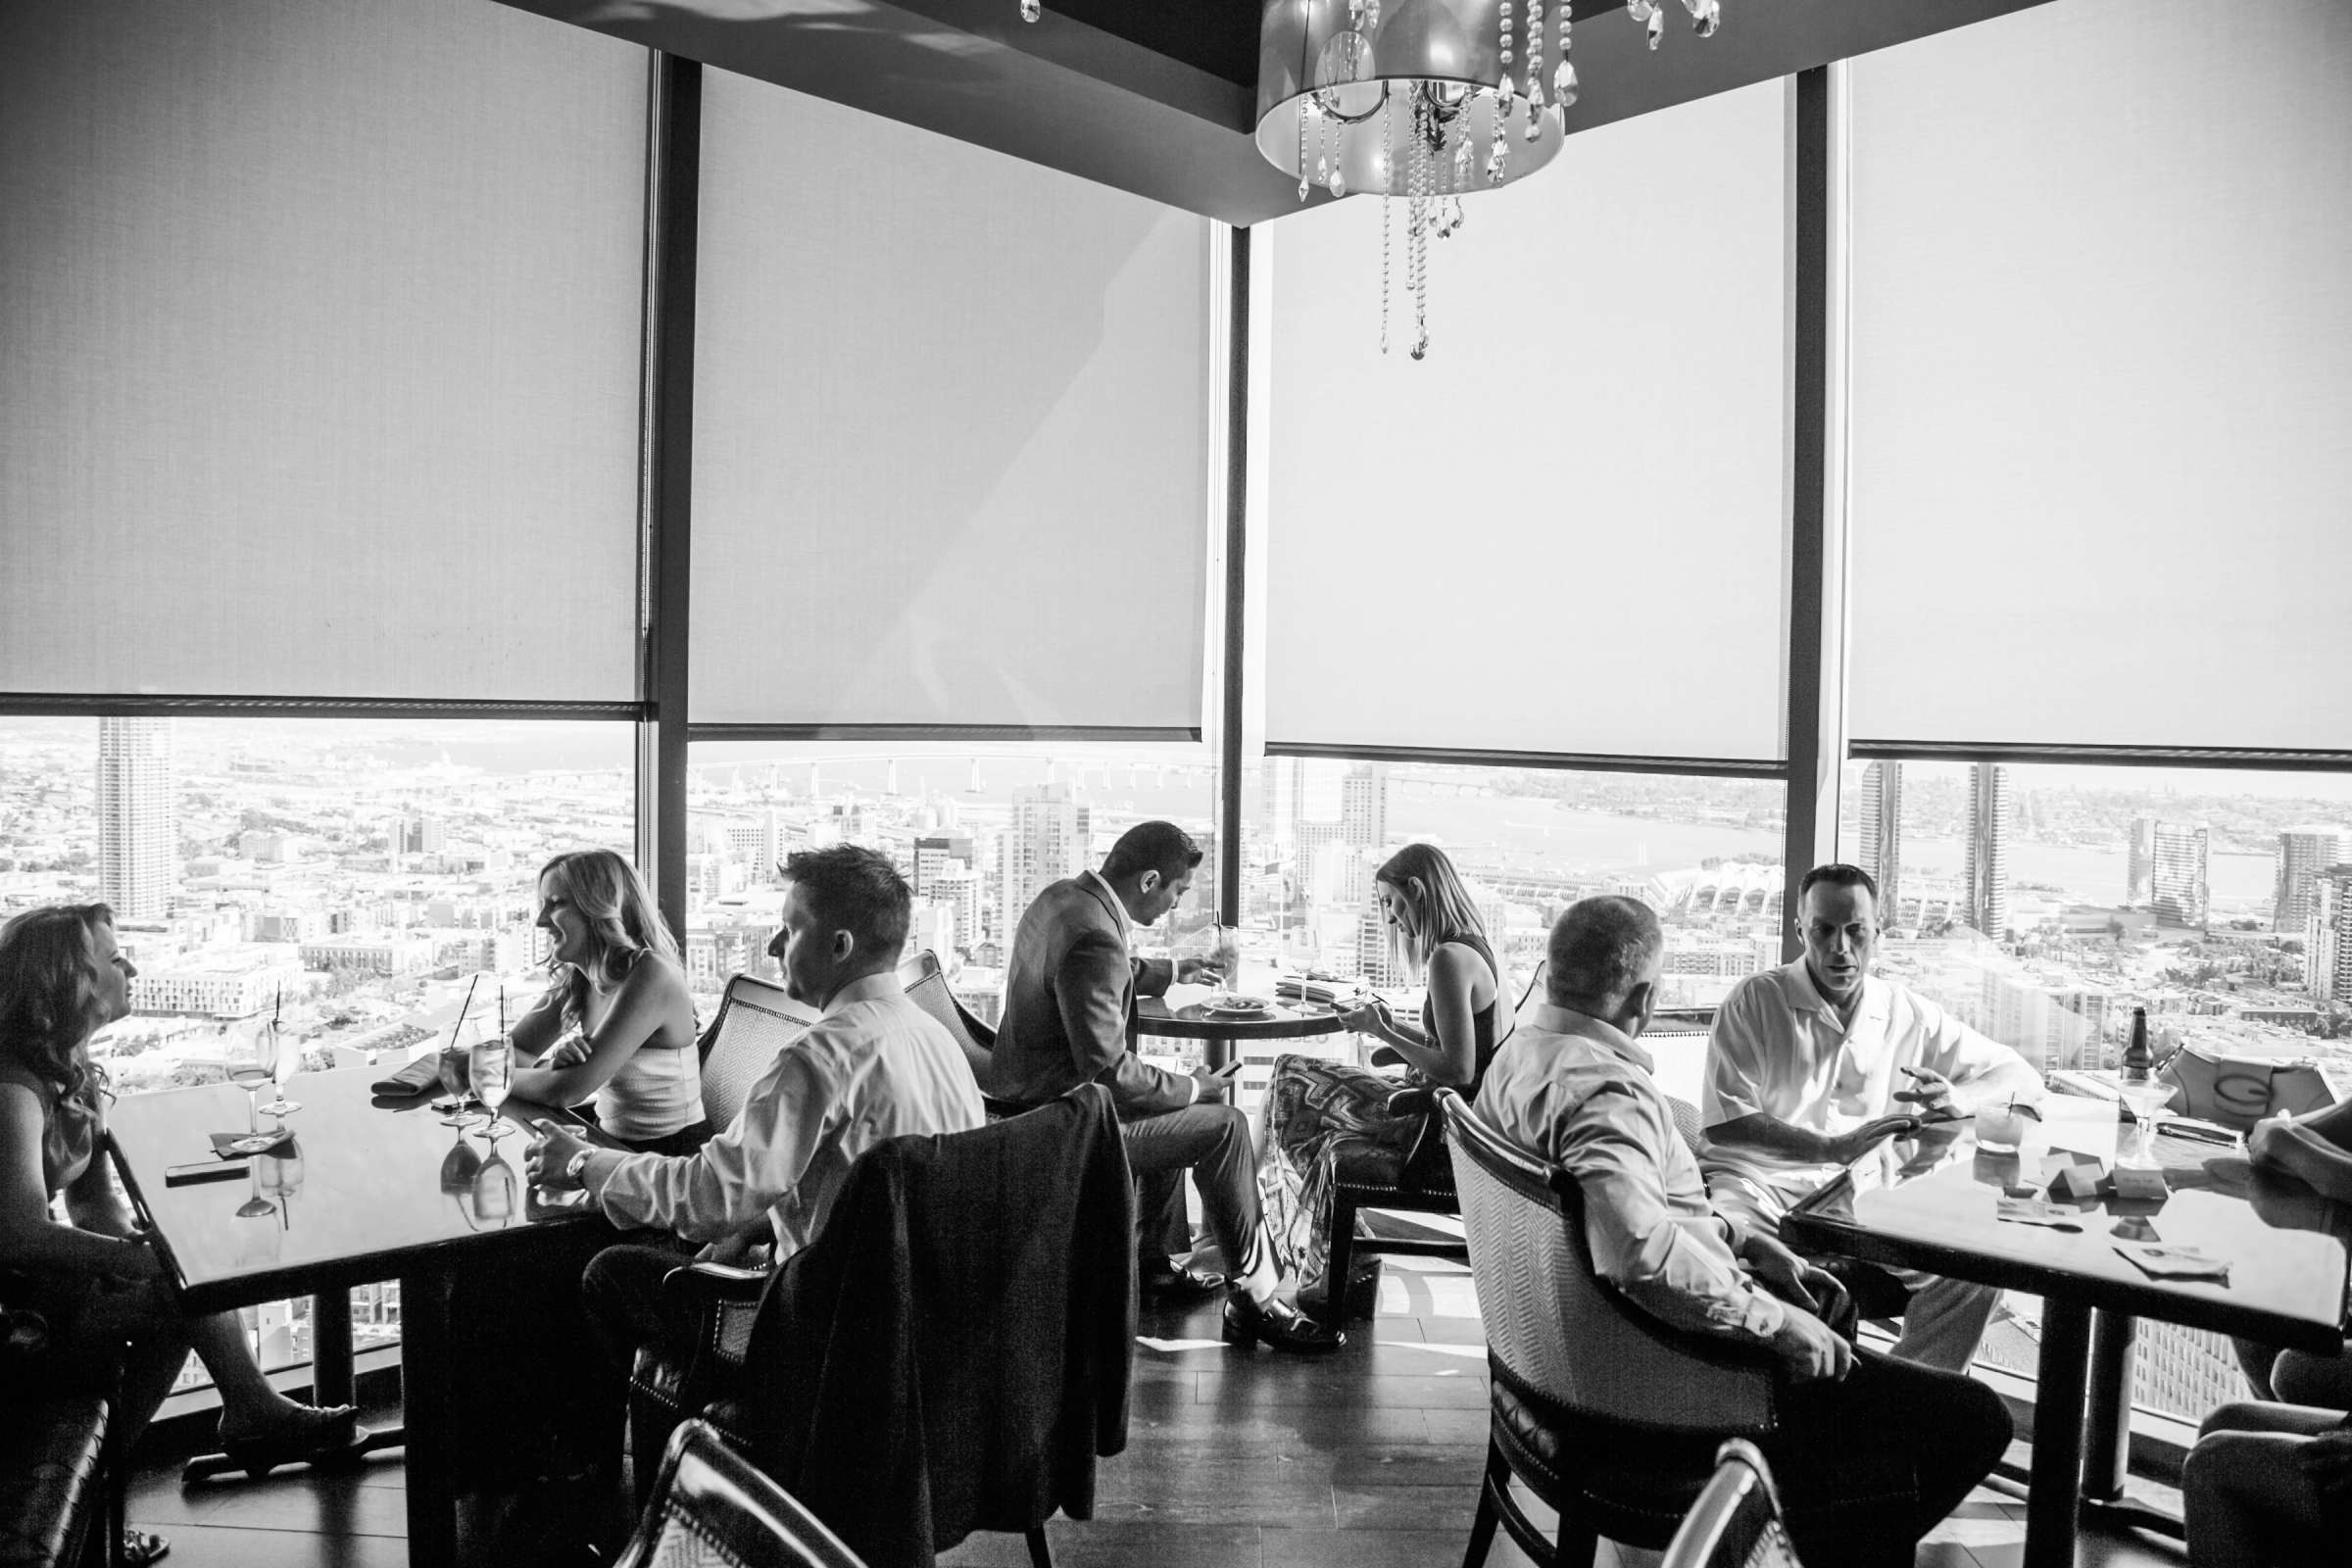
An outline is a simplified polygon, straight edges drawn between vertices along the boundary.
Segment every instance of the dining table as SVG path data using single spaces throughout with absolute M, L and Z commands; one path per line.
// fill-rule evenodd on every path
M 1202 1000 L 1170 1006 L 1164 997 L 1138 998 L 1138 1035 L 1203 1041 L 1207 1067 L 1221 1068 L 1231 1064 L 1237 1042 L 1299 1039 L 1339 1032 L 1345 1027 L 1336 1009 L 1324 1004 L 1258 998 L 1265 1005 L 1252 1008 L 1219 1008 Z
M 503 1308 L 566 1298 L 586 1257 L 617 1235 L 593 1206 L 537 1193 L 521 1174 L 530 1122 L 550 1118 L 606 1147 L 610 1141 L 565 1110 L 512 1100 L 502 1106 L 501 1137 L 446 1124 L 430 1094 L 386 1099 L 371 1092 L 378 1071 L 361 1066 L 306 1076 L 282 1143 L 255 1155 L 216 1155 L 217 1133 L 245 1133 L 250 1116 L 245 1092 L 223 1083 L 123 1097 L 110 1109 L 110 1153 L 186 1308 L 210 1312 L 310 1295 L 322 1401 L 344 1395 L 350 1372 L 348 1291 L 359 1284 L 399 1281 L 403 1425 L 390 1439 L 404 1447 L 409 1559 L 414 1568 L 452 1568 L 460 1561 L 459 1495 L 479 1486 L 492 1466 L 474 1458 L 486 1446 L 513 1442 L 495 1397 L 469 1398 L 467 1372 L 515 1343 Z
M 2229 1135 L 2184 1127 L 2153 1139 L 2155 1180 L 2114 1185 L 2114 1109 L 2102 1106 L 2086 1124 L 2067 1101 L 2052 1097 L 2053 1124 L 2032 1123 L 2015 1150 L 1986 1149 L 1964 1130 L 1914 1148 L 1896 1182 L 1860 1184 L 1850 1166 L 1797 1204 L 1782 1221 L 1783 1237 L 1799 1249 L 1982 1283 L 2041 1298 L 2025 1568 L 2071 1568 L 2082 1515 L 2121 1501 L 2123 1458 L 2129 1439 L 2131 1363 L 2136 1320 L 2150 1319 L 2333 1354 L 2343 1342 L 2352 1209 L 2253 1168 Z M 2228 1267 L 2221 1280 L 2152 1276 L 2129 1252 L 2140 1245 L 2191 1248 Z M 2040 1223 L 2002 1217 L 2003 1200 L 2038 1202 Z M 2127 1522 L 2150 1523 L 2143 1510 L 2125 1509 Z M 2053 1186 L 2070 1166 L 2086 1174 Z

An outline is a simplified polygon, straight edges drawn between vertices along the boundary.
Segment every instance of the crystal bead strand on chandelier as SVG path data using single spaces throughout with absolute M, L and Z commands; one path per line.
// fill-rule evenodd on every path
M 1566 130 L 1566 111 L 1576 103 L 1579 84 L 1576 73 L 1570 59 L 1572 16 L 1572 7 L 1568 0 L 1560 0 L 1556 7 L 1557 28 L 1556 51 L 1558 58 L 1553 86 L 1553 102 L 1564 135 Z
M 1507 152 L 1507 120 L 1515 86 L 1511 69 L 1513 58 L 1513 0 L 1499 0 L 1499 60 L 1502 68 L 1500 81 L 1492 101 L 1490 156 L 1486 168 L 1486 176 L 1489 184 L 1501 184 L 1506 177 Z
M 1544 98 L 1542 81 L 1544 0 L 1528 0 L 1526 33 L 1528 117 L 1523 138 L 1532 143 L 1540 138 L 1544 122 Z M 1568 9 L 1569 0 L 1560 0 L 1562 10 Z
M 1395 181 L 1394 94 L 1384 93 L 1381 112 L 1383 144 L 1380 184 L 1382 223 L 1380 327 L 1380 351 L 1385 358 L 1389 351 L 1392 219 Z

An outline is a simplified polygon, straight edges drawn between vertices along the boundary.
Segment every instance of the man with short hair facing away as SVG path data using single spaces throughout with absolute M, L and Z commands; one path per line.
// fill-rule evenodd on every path
M 1906 988 L 1869 973 L 1881 930 L 1875 881 L 1859 867 L 1828 863 L 1805 873 L 1796 919 L 1805 947 L 1798 960 L 1740 980 L 1718 1008 L 1711 1032 L 1701 1103 L 1702 1160 L 1716 1207 L 1776 1236 L 1781 1216 L 1850 1164 L 1859 1188 L 1888 1184 L 1898 1173 L 1893 1139 L 1952 1137 L 1979 1106 L 2040 1099 L 2041 1076 L 2023 1058 Z M 1992 1287 L 1886 1268 L 1909 1294 L 1895 1356 L 1961 1372 L 1969 1366 L 1999 1297 Z
M 625 1374 L 636 1347 L 662 1335 L 659 1288 L 696 1243 L 718 1261 L 751 1261 L 763 1244 L 779 1265 L 815 1240 L 860 1152 L 890 1137 L 970 1131 L 986 1120 L 977 1085 L 954 1036 L 906 995 L 896 969 L 910 922 L 911 891 L 887 858 L 869 849 L 849 845 L 793 854 L 784 864 L 783 925 L 768 951 L 781 961 L 787 993 L 819 1011 L 817 1023 L 779 1052 L 730 1125 L 692 1155 L 670 1156 L 601 1150 L 546 1121 L 527 1161 L 532 1182 L 557 1192 L 578 1187 L 618 1226 L 666 1233 L 661 1242 L 611 1247 L 591 1260 L 583 1279 L 586 1308 L 610 1354 Z
M 2002 1453 L 2012 1431 L 2006 1411 L 1991 1391 L 1965 1378 L 1857 1352 L 1817 1312 L 1836 1309 L 1838 1283 L 1764 1233 L 1748 1229 L 1712 1205 L 1697 1163 L 1652 1077 L 1653 1060 L 1639 1039 L 1654 1007 L 1664 943 L 1655 912 L 1634 899 L 1596 896 L 1573 905 L 1554 924 L 1548 943 L 1545 1000 L 1498 1050 L 1480 1092 L 1476 1113 L 1507 1142 L 1573 1174 L 1581 1191 L 1586 1238 L 1596 1272 L 1633 1304 L 1674 1330 L 1771 1351 L 1788 1369 L 1778 1430 L 1760 1442 L 1790 1510 L 1798 1552 L 1808 1564 L 1910 1562 L 1912 1545 L 1965 1497 Z M 1848 1508 L 1845 1517 L 1864 1521 L 1824 1538 L 1810 1518 L 1886 1483 L 1886 1461 L 1910 1457 L 1912 1502 Z M 1857 1474 L 1856 1455 L 1871 1456 L 1868 1480 Z M 1703 1442 L 1690 1457 L 1704 1467 Z
M 1182 1174 L 1189 1168 L 1200 1192 L 1203 1213 L 1233 1273 L 1222 1331 L 1227 1342 L 1309 1353 L 1337 1349 L 1345 1336 L 1298 1311 L 1276 1296 L 1279 1278 L 1261 1221 L 1252 1142 L 1246 1116 L 1224 1101 L 1230 1079 L 1202 1068 L 1185 1075 L 1145 1064 L 1132 1049 L 1138 996 L 1161 995 L 1173 981 L 1218 978 L 1207 959 L 1149 960 L 1131 955 L 1132 932 L 1158 920 L 1186 896 L 1202 852 L 1172 822 L 1140 822 L 1120 837 L 1099 869 L 1049 885 L 1018 920 L 1007 969 L 1004 1013 L 994 1051 L 995 1094 L 1019 1103 L 1041 1104 L 1086 1083 L 1102 1082 L 1112 1095 L 1131 1167 L 1155 1200 L 1182 1216 Z M 1182 1267 L 1160 1254 L 1144 1260 L 1143 1286 L 1153 1295 L 1207 1294 L 1230 1283 L 1224 1276 Z M 1156 1220 L 1146 1202 L 1146 1234 L 1160 1233 L 1166 1214 Z

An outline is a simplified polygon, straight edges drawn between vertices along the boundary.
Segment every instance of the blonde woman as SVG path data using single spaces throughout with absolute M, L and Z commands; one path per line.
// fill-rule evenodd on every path
M 675 1155 L 695 1152 L 711 1133 L 701 1102 L 696 1014 L 677 945 L 629 861 L 609 850 L 586 850 L 558 855 L 539 874 L 537 926 L 549 933 L 556 983 L 512 1029 L 516 1066 L 511 1092 L 515 1098 L 573 1106 L 594 1099 L 596 1119 L 607 1134 L 638 1151 Z
M 1397 1078 L 1293 1054 L 1279 1058 L 1265 1103 L 1260 1159 L 1261 1200 L 1283 1260 L 1299 1277 L 1301 1301 L 1328 1315 L 1333 1282 L 1325 1281 L 1333 1182 L 1343 1155 L 1394 1160 L 1407 1185 L 1444 1170 L 1445 1150 L 1423 1109 L 1393 1116 L 1387 1102 L 1400 1088 L 1445 1085 L 1472 1099 L 1502 1034 L 1507 1034 L 1504 979 L 1482 920 L 1450 859 L 1434 846 L 1412 843 L 1379 866 L 1374 879 L 1394 956 L 1427 987 L 1417 1025 L 1400 1020 L 1377 998 L 1342 1012 L 1347 1027 L 1380 1040 L 1373 1063 L 1406 1068 Z M 1363 1273 L 1377 1277 L 1377 1258 L 1366 1258 Z
M 315 1408 L 287 1399 L 258 1370 L 236 1313 L 186 1314 L 170 1292 L 161 1258 L 135 1220 L 102 1154 L 108 1096 L 87 1049 L 94 1032 L 127 1014 L 134 966 L 118 946 L 110 908 L 94 904 L 27 909 L 0 926 L 0 1304 L 8 1309 L 12 1343 L 0 1370 L 12 1393 L 111 1385 L 120 1365 L 120 1398 L 110 1439 L 127 1450 L 172 1388 L 192 1348 L 211 1373 L 221 1401 L 217 1437 L 225 1454 L 257 1476 L 277 1465 L 328 1456 L 353 1446 L 353 1407 Z M 170 1549 L 163 1538 L 134 1530 L 124 1532 L 122 1560 L 138 1568 Z

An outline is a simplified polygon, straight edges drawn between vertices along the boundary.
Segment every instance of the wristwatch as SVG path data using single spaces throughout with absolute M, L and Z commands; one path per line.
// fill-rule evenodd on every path
M 581 1185 L 585 1166 L 594 1151 L 590 1149 L 582 1149 L 573 1155 L 567 1163 L 564 1172 L 565 1180 L 575 1185 Z

